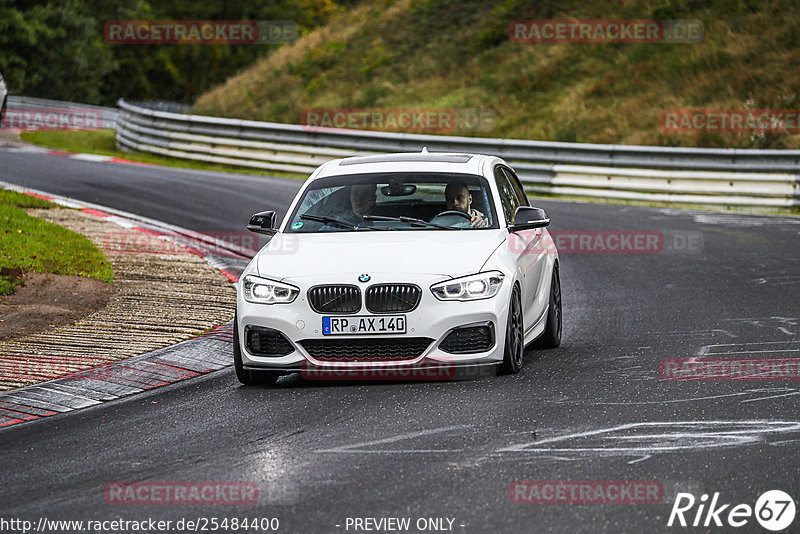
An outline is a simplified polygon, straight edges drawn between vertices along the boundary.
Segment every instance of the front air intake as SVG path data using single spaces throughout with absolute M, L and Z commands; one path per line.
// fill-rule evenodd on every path
M 291 353 L 295 350 L 292 344 L 280 331 L 263 327 L 248 325 L 245 328 L 245 343 L 248 353 L 253 355 L 278 357 L 287 355 Z
M 420 357 L 433 340 L 429 338 L 419 337 L 402 337 L 400 338 L 360 338 L 338 339 L 307 339 L 299 342 L 311 357 L 321 361 L 342 362 L 386 361 L 398 361 L 411 360 Z
M 495 345 L 494 326 L 492 322 L 466 325 L 453 329 L 439 345 L 439 349 L 445 352 L 453 354 L 464 354 L 485 352 L 491 349 Z

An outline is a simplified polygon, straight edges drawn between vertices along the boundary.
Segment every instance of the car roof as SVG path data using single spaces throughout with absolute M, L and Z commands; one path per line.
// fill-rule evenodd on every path
M 323 177 L 339 175 L 393 172 L 441 172 L 483 175 L 487 162 L 497 161 L 502 162 L 500 158 L 485 155 L 461 153 L 441 152 L 429 152 L 423 148 L 423 152 L 392 153 L 353 157 L 333 160 L 321 166 L 311 178 L 315 179 Z

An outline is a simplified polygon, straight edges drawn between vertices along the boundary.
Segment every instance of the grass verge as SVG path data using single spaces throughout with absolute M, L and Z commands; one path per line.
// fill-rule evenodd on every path
M 52 149 L 69 152 L 95 154 L 115 157 L 137 162 L 171 167 L 210 171 L 238 173 L 306 179 L 306 175 L 268 171 L 248 168 L 200 162 L 136 152 L 125 152 L 117 148 L 114 130 L 108 129 L 98 130 L 79 130 L 37 131 L 23 132 L 19 135 L 22 141 Z
M 51 208 L 57 205 L 35 197 L 7 190 L 0 190 L 0 266 L 0 289 L 0 295 L 7 295 L 13 293 L 15 287 L 22 283 L 22 272 L 26 271 L 91 277 L 110 283 L 113 279 L 113 272 L 110 264 L 102 253 L 90 240 L 63 227 L 28 215 L 22 208 Z

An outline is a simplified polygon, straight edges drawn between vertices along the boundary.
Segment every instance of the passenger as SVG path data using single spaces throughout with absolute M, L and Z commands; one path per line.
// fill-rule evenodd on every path
M 469 192 L 468 187 L 462 182 L 449 182 L 445 189 L 445 197 L 447 209 L 453 211 L 459 211 L 467 214 L 471 217 L 470 222 L 471 226 L 477 228 L 484 228 L 488 226 L 488 221 L 484 214 L 477 210 L 471 208 L 472 200 L 472 196 Z
M 351 186 L 350 193 L 352 212 L 359 221 L 363 221 L 363 216 L 371 213 L 375 206 L 377 197 L 377 184 L 362 184 Z
M 350 186 L 349 196 L 350 202 L 350 210 L 342 205 L 343 212 L 339 211 L 330 213 L 330 215 L 343 221 L 357 226 L 365 224 L 363 216 L 372 213 L 376 202 L 377 194 L 377 184 L 359 184 Z M 342 229 L 333 223 L 328 223 L 322 228 L 327 229 Z M 365 221 L 369 225 L 369 221 Z

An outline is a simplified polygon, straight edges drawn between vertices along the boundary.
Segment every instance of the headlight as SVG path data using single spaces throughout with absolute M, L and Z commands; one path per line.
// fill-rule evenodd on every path
M 438 283 L 433 285 L 430 288 L 435 297 L 440 300 L 454 300 L 463 301 L 476 300 L 490 298 L 497 294 L 502 284 L 504 276 L 500 271 L 491 271 Z
M 259 277 L 254 275 L 246 275 L 241 283 L 244 299 L 251 303 L 268 304 L 290 303 L 295 300 L 299 293 L 299 289 L 290 285 Z

